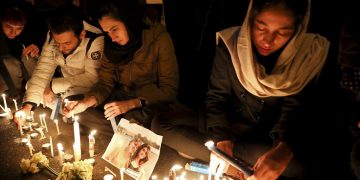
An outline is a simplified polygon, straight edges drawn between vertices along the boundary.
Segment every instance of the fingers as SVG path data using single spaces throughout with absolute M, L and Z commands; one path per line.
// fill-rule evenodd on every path
M 39 52 L 39 49 L 36 45 L 32 44 L 30 45 L 24 49 L 23 50 L 23 55 L 28 56 L 30 55 L 32 57 L 38 56 Z

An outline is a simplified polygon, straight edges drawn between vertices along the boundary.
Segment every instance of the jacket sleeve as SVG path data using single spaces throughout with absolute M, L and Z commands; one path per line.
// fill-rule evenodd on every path
M 138 90 L 136 94 L 141 97 L 146 99 L 149 104 L 161 102 L 174 101 L 177 95 L 178 89 L 179 78 L 178 71 L 178 66 L 174 48 L 170 35 L 166 32 L 163 32 L 158 39 L 158 59 L 153 61 L 157 61 L 156 65 L 158 70 L 158 84 L 150 84 L 143 87 Z
M 304 105 L 310 102 L 314 103 L 314 101 L 310 100 L 313 95 L 311 90 L 314 90 L 315 82 L 316 82 L 316 78 L 308 84 L 302 91 L 296 94 L 289 96 L 283 97 L 280 117 L 277 123 L 275 124 L 270 132 L 270 135 L 276 145 L 280 141 L 284 142 L 295 152 L 301 144 L 300 143 L 302 140 L 298 138 L 304 138 L 303 134 L 305 126 L 311 122 L 307 122 L 307 119 L 310 119 L 308 112 L 308 108 L 307 110 Z
M 231 63 L 227 56 L 222 48 L 217 47 L 214 61 L 211 74 L 210 79 L 208 90 L 205 103 L 205 116 L 207 128 L 212 135 L 215 141 L 226 140 L 232 139 L 232 135 L 229 127 L 229 123 L 227 119 L 226 107 L 228 106 L 229 102 L 228 102 L 232 92 L 231 80 L 229 76 L 229 72 L 228 68 L 232 66 L 227 65 L 227 63 Z
M 99 73 L 99 80 L 98 82 L 90 92 L 86 94 L 87 97 L 92 96 L 93 96 L 97 99 L 97 103 L 96 106 L 104 102 L 104 101 L 110 94 L 114 86 L 116 79 L 116 66 L 109 61 L 106 56 L 104 56 L 101 63 L 101 67 Z
M 42 51 L 36 66 L 30 79 L 27 83 L 27 88 L 26 92 L 24 96 L 24 102 L 31 102 L 37 104 L 41 102 L 44 90 L 51 80 L 57 66 L 54 55 L 54 48 L 53 44 L 49 43 L 48 44 L 50 36 L 48 33 L 47 39 L 44 44 L 42 50 Z
M 103 36 L 100 36 L 93 41 L 91 46 L 85 58 L 84 59 L 85 63 L 85 68 L 84 73 L 74 76 L 55 78 L 52 81 L 52 88 L 54 91 L 54 93 L 59 93 L 64 92 L 70 88 L 74 87 L 91 88 L 97 83 L 98 79 L 98 71 L 100 67 L 103 55 L 104 45 L 104 40 Z

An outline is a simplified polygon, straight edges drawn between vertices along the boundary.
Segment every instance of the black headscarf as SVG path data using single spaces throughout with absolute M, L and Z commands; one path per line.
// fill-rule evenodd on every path
M 131 1 L 126 1 L 122 0 L 124 1 L 119 1 L 115 3 L 106 3 L 101 6 L 100 10 L 100 14 L 98 14 L 98 19 L 100 19 L 104 16 L 109 16 L 124 23 L 129 37 L 129 41 L 124 45 L 120 45 L 114 42 L 112 42 L 111 38 L 107 35 L 105 35 L 105 48 L 104 52 L 110 62 L 117 65 L 121 65 L 129 63 L 132 59 L 136 51 L 141 47 L 142 43 L 142 34 L 143 30 L 148 27 L 142 22 L 143 13 L 142 6 L 141 6 L 133 2 L 137 1 L 129 0 Z

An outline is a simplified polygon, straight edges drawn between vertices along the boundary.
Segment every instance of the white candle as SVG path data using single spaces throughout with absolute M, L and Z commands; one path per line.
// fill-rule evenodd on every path
M 5 110 L 7 110 L 8 109 L 6 99 L 6 95 L 4 94 L 2 94 L 4 105 Z
M 57 131 L 57 135 L 60 135 L 60 132 L 58 124 L 58 120 L 56 119 L 54 120 L 56 127 Z
M 22 122 L 22 117 L 20 114 L 19 119 L 18 123 L 19 121 L 20 132 L 21 137 L 23 135 Z
M 43 119 L 46 131 L 47 133 L 48 131 L 48 129 L 45 117 L 47 116 L 44 114 L 43 115 Z
M 80 161 L 81 159 L 81 151 L 78 149 L 80 149 L 79 144 L 74 143 L 73 145 L 74 157 L 75 162 L 76 161 Z
M 251 167 L 249 167 L 246 165 L 242 163 L 240 163 L 236 161 L 231 157 L 222 151 L 216 148 L 216 147 L 213 141 L 209 141 L 205 143 L 205 145 L 211 152 L 212 153 L 216 155 L 226 162 L 228 163 L 238 170 L 242 172 L 247 176 L 249 177 L 254 173 Z M 210 160 L 209 174 L 210 176 L 211 172 L 212 165 Z
M 16 99 L 13 99 L 16 111 L 18 111 L 18 108 Z
M 94 156 L 94 150 L 95 140 L 94 135 L 96 134 L 96 130 L 94 130 L 89 134 L 88 139 L 89 137 L 89 156 L 92 157 Z
M 53 137 L 49 136 L 49 140 L 51 153 L 51 156 L 54 157 L 53 145 L 52 138 Z
M 113 180 L 114 176 L 112 174 L 108 174 L 104 176 L 103 179 L 106 180 Z
M 77 156 L 76 158 L 77 154 L 79 157 L 78 157 L 79 159 L 78 160 L 82 159 L 81 158 L 81 148 L 80 137 L 80 133 L 79 124 L 77 120 L 79 118 L 77 117 L 75 118 L 74 119 L 74 125 L 73 123 L 74 129 L 74 157 L 76 162 L 77 158 L 76 160 Z
M 58 143 L 57 145 L 58 149 L 59 163 L 61 167 L 63 164 L 63 147 L 61 143 Z
M 29 141 L 28 144 L 30 156 L 33 156 L 33 147 L 31 143 Z
M 120 170 L 121 180 L 124 180 L 124 174 L 125 168 L 121 168 Z
M 43 121 L 42 120 L 42 116 L 44 115 L 39 115 L 40 121 L 41 126 L 44 127 Z

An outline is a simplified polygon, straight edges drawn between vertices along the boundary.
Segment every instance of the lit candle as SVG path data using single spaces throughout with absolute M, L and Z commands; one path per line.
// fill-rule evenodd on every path
M 91 132 L 88 137 L 89 139 L 89 156 L 92 157 L 94 156 L 94 150 L 95 140 L 94 136 L 96 132 L 96 130 L 95 130 L 91 131 Z
M 31 133 L 31 135 L 30 135 L 32 139 L 35 139 L 38 135 L 38 133 Z
M 18 121 L 20 129 L 20 134 L 22 137 L 23 133 L 22 124 L 22 119 L 23 113 L 19 112 L 18 115 Z
M 237 169 L 242 172 L 247 176 L 250 177 L 253 173 L 253 172 L 252 168 L 247 166 L 243 163 L 239 162 L 222 151 L 216 148 L 213 141 L 209 141 L 205 143 L 205 145 L 211 152 L 219 157 Z M 211 174 L 210 167 L 209 169 L 209 174 Z M 210 166 L 211 168 L 211 163 Z
M 18 108 L 16 99 L 13 99 L 14 103 L 14 105 L 17 112 L 18 110 Z
M 40 121 L 41 126 L 44 127 L 43 121 L 42 120 L 42 116 L 44 115 L 39 115 Z
M 59 163 L 61 167 L 63 164 L 63 147 L 61 143 L 58 143 L 57 145 L 58 149 Z
M 74 144 L 73 148 L 74 146 L 74 155 L 75 161 L 80 160 L 81 158 L 81 150 L 80 137 L 80 133 L 79 124 L 77 120 L 78 120 L 78 117 L 74 117 L 74 125 L 73 123 L 74 129 L 74 140 L 75 140 Z
M 29 141 L 28 144 L 30 156 L 33 156 L 33 147 L 31 143 Z
M 2 94 L 4 105 L 5 111 L 8 109 L 6 99 L 6 95 L 4 94 Z
M 53 145 L 52 138 L 53 137 L 49 136 L 49 140 L 51 153 L 51 156 L 54 157 Z
M 121 180 L 124 180 L 124 174 L 125 168 L 121 168 L 120 170 Z
M 47 116 L 44 114 L 43 115 L 43 119 L 46 131 L 47 133 L 48 131 L 48 129 L 45 117 Z
M 175 180 L 176 178 L 176 171 L 183 168 L 181 167 L 183 166 L 181 166 L 177 164 L 176 164 L 172 166 L 169 173 L 169 179 L 171 180 Z
M 108 174 L 104 176 L 103 179 L 106 180 L 113 180 L 114 176 L 112 174 Z
M 73 144 L 74 158 L 75 161 L 80 161 L 81 159 L 81 151 L 79 151 L 80 148 L 78 144 L 75 143 Z
M 157 179 L 157 175 L 152 175 L 151 178 L 152 180 L 156 180 Z
M 56 119 L 54 120 L 56 127 L 57 131 L 57 135 L 60 135 L 59 125 L 58 124 L 58 120 Z

